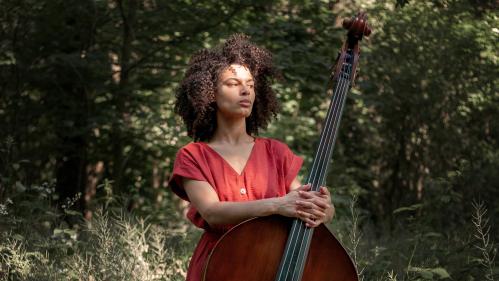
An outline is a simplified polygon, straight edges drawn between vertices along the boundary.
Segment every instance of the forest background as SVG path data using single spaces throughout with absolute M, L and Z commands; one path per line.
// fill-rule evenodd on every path
M 269 49 L 285 79 L 274 83 L 283 111 L 263 135 L 283 140 L 306 161 L 301 176 L 306 175 L 329 101 L 326 87 L 330 69 L 346 33 L 341 27 L 342 19 L 366 10 L 374 33 L 362 41 L 358 78 L 348 97 L 327 181 L 338 213 L 329 227 L 347 248 L 358 267 L 361 280 L 498 280 L 497 254 L 499 202 L 499 129 L 498 58 L 499 26 L 497 1 L 462 0 L 382 1 L 289 1 L 99 0 L 0 0 L 0 280 L 183 280 L 187 262 L 200 233 L 183 218 L 184 204 L 166 188 L 176 151 L 190 141 L 179 118 L 173 112 L 175 91 L 191 55 L 200 48 L 213 47 L 233 33 L 248 33 L 255 42 Z

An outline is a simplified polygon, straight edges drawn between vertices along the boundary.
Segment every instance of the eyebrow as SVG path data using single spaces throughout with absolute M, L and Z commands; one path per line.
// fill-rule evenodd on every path
M 225 82 L 229 80 L 233 80 L 242 81 L 241 79 L 234 77 L 230 77 L 226 79 L 222 82 Z M 247 82 L 254 82 L 254 80 L 255 79 L 251 78 L 247 80 L 245 81 Z

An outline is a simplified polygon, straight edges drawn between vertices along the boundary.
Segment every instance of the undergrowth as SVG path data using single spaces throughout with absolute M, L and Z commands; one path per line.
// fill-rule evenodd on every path
M 166 280 L 185 280 L 188 260 L 198 237 L 198 232 L 175 227 L 178 223 L 151 224 L 146 218 L 123 211 L 104 211 L 100 208 L 95 212 L 91 221 L 83 221 L 70 227 L 63 218 L 68 213 L 75 215 L 71 210 L 58 211 L 46 205 L 43 208 L 42 201 L 32 201 L 33 197 L 41 199 L 41 194 L 48 192 L 42 187 L 36 195 L 32 193 L 29 197 L 23 197 L 23 201 L 17 202 L 11 199 L 9 204 L 2 204 L 3 211 L 0 215 L 0 281 L 23 280 L 90 280 L 94 281 L 105 280 L 135 280 L 139 281 Z M 29 213 L 26 208 L 28 201 L 32 203 Z
M 190 256 L 201 233 L 172 215 L 163 223 L 124 211 L 120 208 L 96 209 L 91 221 L 85 221 L 70 227 L 63 218 L 69 214 L 76 215 L 67 208 L 60 212 L 51 206 L 49 197 L 53 192 L 50 184 L 26 188 L 24 195 L 9 199 L 0 205 L 0 281 L 25 280 L 87 280 L 91 281 L 108 280 L 184 280 Z M 487 216 L 487 206 L 481 201 L 470 203 L 473 211 L 468 225 L 460 226 L 460 230 L 452 229 L 443 230 L 429 227 L 425 222 L 425 212 L 432 212 L 436 208 L 434 202 L 401 208 L 393 213 L 401 223 L 388 234 L 377 235 L 368 217 L 356 205 L 355 197 L 348 202 L 337 206 L 339 213 L 330 227 L 346 248 L 358 270 L 360 281 L 389 281 L 450 280 L 497 280 L 498 269 L 495 262 L 497 248 L 492 235 L 492 227 Z

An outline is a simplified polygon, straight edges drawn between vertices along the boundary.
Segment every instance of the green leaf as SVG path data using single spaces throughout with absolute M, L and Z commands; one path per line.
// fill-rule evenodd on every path
M 450 278 L 450 277 L 449 273 L 445 269 L 441 267 L 433 268 L 411 267 L 408 267 L 408 271 L 417 273 L 418 274 L 423 278 L 432 280 L 434 276 L 438 277 L 440 279 Z
M 15 234 L 11 237 L 14 238 L 16 240 L 20 241 L 24 241 L 25 239 L 22 235 L 18 234 Z
M 397 209 L 393 211 L 393 215 L 394 214 L 402 212 L 410 211 L 414 211 L 421 208 L 423 205 L 420 203 L 406 207 L 402 207 Z
M 77 216 L 81 216 L 83 215 L 79 212 L 72 210 L 68 210 L 66 209 L 64 210 L 65 214 L 70 215 Z
M 433 274 L 431 270 L 425 268 L 415 267 L 409 267 L 408 270 L 410 272 L 414 272 L 418 274 L 422 277 L 426 279 L 430 279 L 430 281 L 433 277 Z
M 441 267 L 437 267 L 439 268 L 435 268 L 431 270 L 434 273 L 439 276 L 440 279 L 450 278 L 450 276 L 448 272 L 446 271 L 447 270 Z

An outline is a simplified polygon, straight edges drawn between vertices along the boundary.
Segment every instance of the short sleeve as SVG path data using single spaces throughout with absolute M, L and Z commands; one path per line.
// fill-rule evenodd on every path
M 173 192 L 183 199 L 189 201 L 182 182 L 184 177 L 185 178 L 201 181 L 207 181 L 207 180 L 201 169 L 199 165 L 194 158 L 191 152 L 184 148 L 181 148 L 177 154 L 174 164 L 172 175 L 169 181 L 169 185 Z
M 288 191 L 291 184 L 298 174 L 301 168 L 303 163 L 303 159 L 293 153 L 289 147 L 285 144 L 276 140 L 274 145 L 275 149 L 275 153 L 280 156 L 282 165 L 282 173 L 284 176 L 285 186 Z
M 300 157 L 296 155 L 288 148 L 285 154 L 284 168 L 285 174 L 285 181 L 286 187 L 288 190 L 293 180 L 295 179 L 299 172 L 303 163 L 303 159 Z

